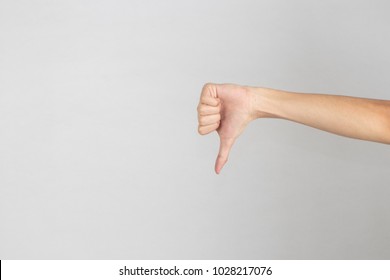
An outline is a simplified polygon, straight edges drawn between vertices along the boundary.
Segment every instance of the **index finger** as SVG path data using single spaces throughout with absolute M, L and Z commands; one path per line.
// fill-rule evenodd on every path
M 208 96 L 202 96 L 200 100 L 200 103 L 212 106 L 218 106 L 220 102 L 221 101 L 217 98 L 212 97 Z

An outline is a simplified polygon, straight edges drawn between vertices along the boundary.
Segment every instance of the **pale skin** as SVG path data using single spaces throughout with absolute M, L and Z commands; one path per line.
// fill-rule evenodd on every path
M 231 149 L 235 141 L 251 121 L 260 118 L 278 118 L 292 121 L 335 134 L 357 139 L 390 144 L 390 101 L 324 94 L 312 94 L 291 92 L 267 88 L 244 86 L 229 84 L 216 84 L 208 83 L 203 87 L 198 107 L 198 131 L 202 136 L 217 130 L 220 140 L 220 146 L 215 165 L 215 171 L 218 175 L 226 163 Z

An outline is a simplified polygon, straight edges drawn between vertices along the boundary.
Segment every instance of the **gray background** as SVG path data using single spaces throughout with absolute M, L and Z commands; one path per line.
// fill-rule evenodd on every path
M 389 184 L 390 148 L 385 145 L 347 139 L 282 120 L 259 120 L 251 124 L 235 145 L 228 164 L 219 177 L 214 174 L 213 168 L 218 146 L 217 134 L 204 137 L 197 135 L 196 105 L 204 82 L 226 82 L 270 87 L 295 91 L 330 93 L 389 99 L 390 34 L 389 1 L 118 1 L 29 1 L 1 0 L 0 9 L 0 259 L 64 258 L 111 259 L 215 259 L 375 259 L 390 258 L 390 189 Z

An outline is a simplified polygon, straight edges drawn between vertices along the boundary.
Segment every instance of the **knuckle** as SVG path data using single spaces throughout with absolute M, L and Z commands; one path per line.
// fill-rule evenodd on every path
M 205 90 L 209 89 L 214 85 L 212 83 L 208 82 L 204 84 L 203 89 Z
M 228 157 L 225 155 L 219 154 L 218 156 L 219 160 L 223 162 L 224 163 L 226 163 L 228 161 Z

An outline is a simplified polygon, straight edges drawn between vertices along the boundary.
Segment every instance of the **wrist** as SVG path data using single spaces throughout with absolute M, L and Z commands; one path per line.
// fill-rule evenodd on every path
M 254 119 L 259 118 L 278 118 L 278 101 L 282 93 L 281 91 L 273 89 L 258 87 L 248 87 L 248 91 L 251 97 L 252 103 L 252 114 L 254 117 Z

